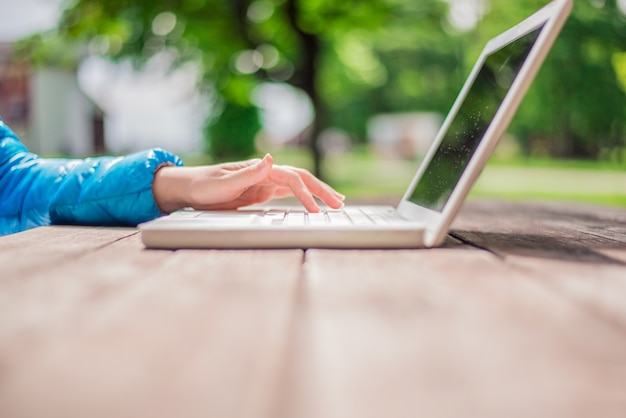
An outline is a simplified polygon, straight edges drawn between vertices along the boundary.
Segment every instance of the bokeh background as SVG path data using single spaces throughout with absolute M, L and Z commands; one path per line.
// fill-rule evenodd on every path
M 388 200 L 400 198 L 486 41 L 548 3 L 544 0 L 176 0 L 0 0 L 0 116 L 16 131 L 31 150 L 49 156 L 82 156 L 106 153 L 118 154 L 158 146 L 180 153 L 188 165 L 252 157 L 270 151 L 279 162 L 307 167 L 350 197 Z M 626 0 L 576 0 L 573 12 L 509 129 L 471 195 L 515 199 L 554 199 L 626 206 Z

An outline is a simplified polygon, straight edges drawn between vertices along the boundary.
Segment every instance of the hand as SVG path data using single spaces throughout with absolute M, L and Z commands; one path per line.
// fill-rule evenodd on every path
M 306 209 L 311 212 L 319 212 L 320 209 L 315 200 L 315 196 L 332 208 L 337 209 L 343 206 L 344 196 L 340 194 L 305 170 L 298 168 L 274 165 L 272 156 L 267 154 L 265 158 L 210 166 L 190 167 L 164 167 L 156 172 L 153 184 L 153 194 L 156 202 L 161 210 L 168 213 L 186 207 L 202 210 L 228 210 L 250 205 L 264 203 L 272 199 L 293 196 L 299 199 Z

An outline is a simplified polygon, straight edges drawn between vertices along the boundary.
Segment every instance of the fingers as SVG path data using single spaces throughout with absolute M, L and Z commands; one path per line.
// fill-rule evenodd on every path
M 343 207 L 345 196 L 337 192 L 328 185 L 314 176 L 306 170 L 295 168 L 293 170 L 299 175 L 310 192 L 322 200 L 327 205 L 334 209 L 339 209 Z
M 227 173 L 228 182 L 223 184 L 236 199 L 244 196 L 255 203 L 260 199 L 258 195 L 259 191 L 267 190 L 265 199 L 273 197 L 284 197 L 292 195 L 298 199 L 308 211 L 315 213 L 321 211 L 314 197 L 317 197 L 330 207 L 336 209 L 343 207 L 344 196 L 334 190 L 328 185 L 318 179 L 306 170 L 292 167 L 273 165 L 273 159 L 270 154 L 266 154 L 262 160 L 250 160 L 237 163 L 222 164 L 219 168 Z M 263 185 L 267 180 L 271 183 Z M 273 186 L 267 187 L 273 182 Z
M 280 186 L 288 187 L 296 198 L 300 201 L 307 210 L 314 213 L 320 212 L 320 209 L 311 193 L 298 173 L 288 168 L 278 166 L 274 166 L 270 173 L 269 177 L 271 181 Z
M 343 207 L 344 196 L 334 190 L 329 186 L 318 179 L 306 170 L 288 167 L 274 166 L 269 177 L 271 181 L 280 186 L 288 188 L 294 196 L 299 199 L 307 210 L 313 212 L 321 211 L 313 196 L 317 196 L 326 204 L 332 208 L 337 209 Z M 280 193 L 277 189 L 276 194 Z M 284 190 L 282 194 L 286 194 Z
M 267 179 L 268 176 L 272 169 L 273 163 L 273 159 L 270 154 L 266 154 L 261 160 L 252 160 L 241 163 L 238 169 L 229 174 L 230 180 L 230 184 L 229 186 L 236 190 L 244 190 L 253 186 Z

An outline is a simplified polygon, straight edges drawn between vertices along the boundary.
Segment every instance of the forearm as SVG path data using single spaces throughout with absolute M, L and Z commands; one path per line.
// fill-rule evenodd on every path
M 83 160 L 69 171 L 67 177 L 58 187 L 51 201 L 50 208 L 50 215 L 53 223 L 97 224 L 111 225 L 121 224 L 134 225 L 155 218 L 162 214 L 154 199 L 152 186 L 155 174 L 170 165 L 182 164 L 179 158 L 160 149 L 155 149 L 122 157 L 105 157 Z

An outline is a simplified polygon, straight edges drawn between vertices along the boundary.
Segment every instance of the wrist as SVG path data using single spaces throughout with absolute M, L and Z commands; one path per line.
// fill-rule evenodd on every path
M 188 189 L 189 191 L 189 181 L 185 167 L 171 166 L 167 165 L 160 168 L 155 172 L 152 187 L 153 197 L 160 211 L 164 213 L 170 213 L 189 206 Z

